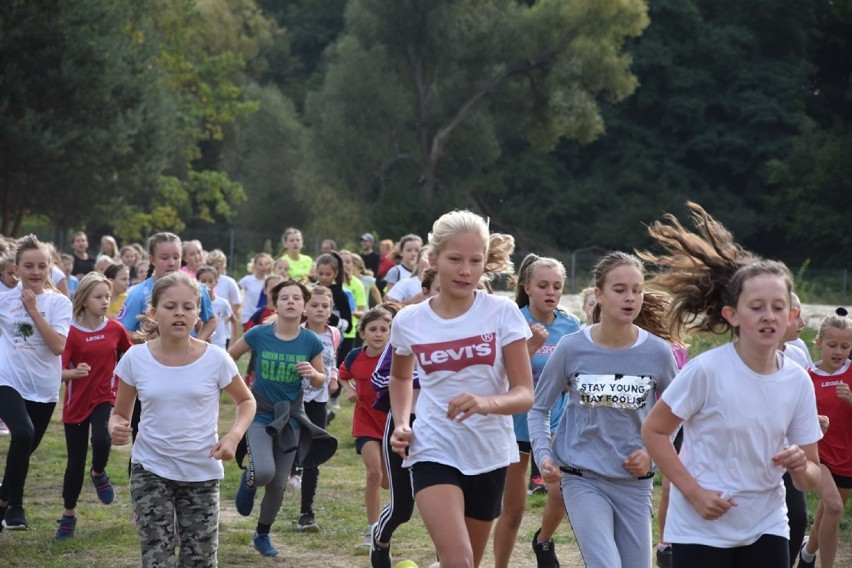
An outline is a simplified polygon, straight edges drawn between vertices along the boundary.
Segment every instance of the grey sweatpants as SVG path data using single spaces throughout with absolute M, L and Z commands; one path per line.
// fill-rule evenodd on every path
M 563 472 L 562 485 L 563 498 L 586 568 L 651 568 L 652 532 L 651 526 L 653 478 L 641 480 L 635 479 L 615 479 L 584 472 L 583 477 Z
M 264 425 L 253 424 L 246 433 L 249 461 L 249 483 L 256 487 L 261 486 L 265 487 L 264 496 L 261 504 L 259 518 L 259 523 L 269 525 L 273 524 L 281 505 L 292 465 L 296 455 L 295 451 L 284 453 L 278 444 L 277 440 L 267 434 Z

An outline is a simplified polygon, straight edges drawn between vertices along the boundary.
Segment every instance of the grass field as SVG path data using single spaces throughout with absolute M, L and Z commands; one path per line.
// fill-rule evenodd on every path
M 126 466 L 130 448 L 113 448 L 108 471 L 116 487 L 116 502 L 108 506 L 100 504 L 90 483 L 86 481 L 77 511 L 79 519 L 75 538 L 65 542 L 54 541 L 56 522 L 62 512 L 61 486 L 65 463 L 65 442 L 58 407 L 41 447 L 33 457 L 26 490 L 25 505 L 31 529 L 24 532 L 5 531 L 0 536 L 0 566 L 52 568 L 93 567 L 127 567 L 139 565 L 138 539 L 130 523 L 131 514 Z M 247 519 L 236 514 L 233 501 L 240 472 L 234 463 L 226 463 L 226 478 L 222 484 L 219 561 L 221 566 L 266 566 L 348 568 L 369 566 L 368 549 L 359 547 L 366 524 L 363 496 L 364 470 L 350 434 L 351 407 L 345 403 L 329 429 L 340 441 L 338 452 L 322 469 L 315 509 L 321 532 L 312 534 L 296 533 L 293 528 L 299 513 L 299 496 L 288 491 L 273 532 L 273 541 L 281 553 L 277 559 L 265 559 L 252 549 L 251 540 L 257 513 Z M 415 517 L 395 534 L 393 549 L 394 562 L 411 558 L 422 568 L 434 562 L 434 551 L 424 528 L 415 511 Z M 529 543 L 539 524 L 545 497 L 531 496 L 512 562 L 514 568 L 533 568 L 535 563 Z M 583 566 L 567 520 L 560 528 L 555 539 L 562 567 Z M 837 566 L 852 567 L 852 549 L 849 533 L 851 515 L 848 508 L 841 534 L 840 555 Z M 233 406 L 224 398 L 220 431 L 226 430 L 233 417 Z M 716 338 L 695 340 L 690 351 L 700 351 L 717 342 Z M 0 463 L 4 462 L 9 438 L 0 438 Z M 481 566 L 494 565 L 489 551 Z M 810 496 L 811 513 L 815 508 L 814 499 Z M 659 496 L 658 485 L 655 489 L 655 502 Z

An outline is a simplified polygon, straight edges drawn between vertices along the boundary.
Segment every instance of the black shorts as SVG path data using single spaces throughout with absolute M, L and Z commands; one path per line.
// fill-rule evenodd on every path
M 365 444 L 372 441 L 377 442 L 381 447 L 382 440 L 376 438 L 365 436 L 355 438 L 355 449 L 357 454 L 360 455 Z
M 483 521 L 491 521 L 500 516 L 502 509 L 502 500 L 507 472 L 507 467 L 476 475 L 465 475 L 455 468 L 447 465 L 434 462 L 419 462 L 412 465 L 411 473 L 413 492 L 415 496 L 420 490 L 437 485 L 453 485 L 460 488 L 464 496 L 464 515 L 473 519 Z
M 852 477 L 838 475 L 832 472 L 831 474 L 834 481 L 837 487 L 841 489 L 852 489 Z
M 528 455 L 532 453 L 531 442 L 527 441 L 516 441 L 520 453 Z
M 673 444 L 676 451 L 679 454 L 681 450 L 683 442 L 683 428 L 679 427 L 676 435 L 673 441 Z

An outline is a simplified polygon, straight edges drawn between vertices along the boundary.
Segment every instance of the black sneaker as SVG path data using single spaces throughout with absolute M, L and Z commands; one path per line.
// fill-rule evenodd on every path
M 815 566 L 816 557 L 811 561 L 805 561 L 802 556 L 800 552 L 804 551 L 807 543 L 807 538 L 802 546 L 798 555 L 798 561 L 797 568 L 814 568 Z
M 302 513 L 296 525 L 295 529 L 300 532 L 319 532 L 319 527 L 312 513 Z
M 24 510 L 22 507 L 8 506 L 2 524 L 5 529 L 10 530 L 28 530 L 28 525 Z
M 656 552 L 656 566 L 659 568 L 672 568 L 672 549 L 671 545 L 666 545 L 662 547 L 657 547 Z
M 539 543 L 538 538 L 541 529 L 538 529 L 535 534 L 532 540 L 532 548 L 535 554 L 538 568 L 561 568 L 555 552 L 555 545 L 552 539 L 547 542 Z
M 375 529 L 372 534 L 370 553 L 371 568 L 391 568 L 392 564 L 392 560 L 390 552 L 390 544 L 385 548 L 380 547 L 377 543 Z

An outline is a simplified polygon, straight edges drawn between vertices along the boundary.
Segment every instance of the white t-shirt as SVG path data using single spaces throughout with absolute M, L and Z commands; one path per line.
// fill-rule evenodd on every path
M 61 355 L 55 355 L 46 344 L 32 319 L 26 311 L 21 300 L 22 290 L 20 286 L 0 295 L 0 386 L 9 386 L 15 389 L 24 400 L 43 403 L 58 402 L 61 379 Z M 72 305 L 69 299 L 62 294 L 47 289 L 36 297 L 36 303 L 39 311 L 54 331 L 67 338 L 72 318 Z
M 235 280 L 229 276 L 222 274 L 218 280 L 215 289 L 216 296 L 224 299 L 229 302 L 232 306 L 239 306 L 242 302 L 239 286 Z M 227 339 L 231 339 L 231 327 L 227 326 Z
M 792 345 L 798 347 L 804 354 L 808 362 L 807 368 L 813 365 L 814 362 L 809 351 L 808 347 L 802 338 L 798 338 L 787 343 L 787 345 Z
M 213 313 L 217 317 L 215 330 L 210 342 L 215 345 L 224 349 L 226 345 L 227 340 L 230 336 L 231 325 L 230 321 L 233 313 L 230 303 L 226 299 L 217 296 L 212 302 Z
M 785 356 L 795 362 L 804 369 L 807 370 L 811 365 L 806 354 L 796 345 L 791 343 L 787 343 L 784 352 Z
M 422 283 L 420 278 L 413 275 L 400 281 L 387 293 L 387 299 L 402 302 L 422 293 Z
M 789 538 L 785 493 L 782 476 L 786 470 L 771 463 L 772 456 L 789 444 L 805 445 L 815 443 L 822 437 L 818 422 L 814 390 L 807 373 L 797 364 L 779 352 L 778 358 L 780 370 L 772 375 L 759 375 L 744 365 L 732 342 L 704 353 L 691 361 L 684 367 L 662 396 L 675 415 L 683 419 L 684 442 L 679 458 L 701 487 L 726 493 L 738 503 L 717 520 L 704 520 L 674 485 L 672 489 L 665 531 L 666 541 L 729 548 L 749 545 L 765 534 Z
M 413 272 L 400 263 L 395 265 L 389 270 L 385 276 L 385 283 L 397 285 L 396 284 L 410 277 Z
M 391 341 L 398 355 L 414 355 L 421 389 L 416 405 L 416 416 L 408 458 L 404 462 L 405 468 L 416 462 L 432 461 L 458 468 L 464 475 L 476 475 L 494 470 L 520 460 L 514 436 L 512 417 L 508 415 L 474 415 L 460 423 L 446 417 L 449 400 L 466 391 L 481 396 L 499 395 L 509 391 L 502 348 L 516 340 L 526 340 L 531 334 L 529 327 L 516 304 L 507 298 L 476 292 L 474 303 L 466 313 L 453 319 L 443 319 L 433 311 L 429 301 L 405 307 L 396 317 L 391 332 Z
M 220 393 L 238 373 L 236 364 L 225 351 L 213 345 L 208 345 L 203 355 L 188 365 L 175 367 L 162 365 L 152 356 L 147 343 L 131 347 L 119 361 L 115 373 L 118 379 L 135 388 L 142 406 L 142 411 L 138 435 L 132 449 L 132 462 L 161 477 L 174 481 L 197 482 L 224 478 L 224 470 L 220 460 L 208 456 L 218 440 L 217 429 Z
M 246 323 L 258 308 L 258 304 L 264 285 L 264 279 L 258 279 L 253 274 L 249 274 L 240 279 L 239 285 L 243 292 L 241 320 L 242 325 Z

